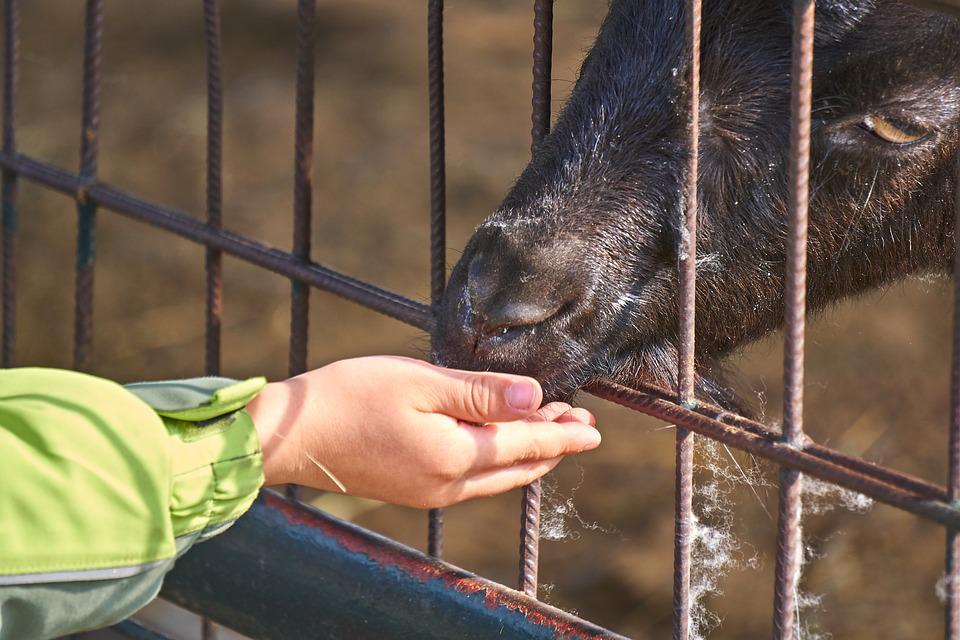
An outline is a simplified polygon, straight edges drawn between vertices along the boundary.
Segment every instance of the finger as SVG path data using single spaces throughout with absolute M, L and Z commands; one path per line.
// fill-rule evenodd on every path
M 465 480 L 458 495 L 454 497 L 454 501 L 458 502 L 469 499 L 494 495 L 527 485 L 541 477 L 556 467 L 564 456 L 559 456 L 554 458 L 524 463 L 510 467 L 482 472 L 475 475 Z
M 578 422 L 515 422 L 511 423 L 493 423 L 480 427 L 463 426 L 474 440 L 476 453 L 470 468 L 479 471 L 512 466 L 522 463 L 546 460 L 561 456 L 593 449 L 600 445 L 601 435 L 594 427 Z
M 561 402 L 553 402 L 543 406 L 533 414 L 525 419 L 530 422 L 549 422 L 558 420 L 570 411 L 571 407 L 569 404 Z
M 578 422 L 588 424 L 592 426 L 596 426 L 596 418 L 588 410 L 581 408 L 572 408 L 562 414 L 552 419 L 558 422 Z
M 471 372 L 433 367 L 424 381 L 427 395 L 418 408 L 425 412 L 445 414 L 457 419 L 478 423 L 517 420 L 524 418 L 535 412 L 542 402 L 542 391 L 538 382 L 532 378 L 510 374 L 487 372 Z

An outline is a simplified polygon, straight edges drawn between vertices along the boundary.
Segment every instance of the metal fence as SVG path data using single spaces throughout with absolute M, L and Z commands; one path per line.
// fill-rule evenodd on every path
M 4 0 L 2 191 L 2 367 L 14 364 L 18 180 L 28 180 L 75 198 L 78 218 L 74 331 L 74 368 L 90 368 L 97 211 L 113 211 L 206 246 L 206 372 L 219 373 L 222 255 L 226 253 L 291 279 L 290 375 L 305 371 L 310 287 L 325 290 L 429 332 L 445 282 L 445 226 L 443 0 L 427 1 L 430 148 L 431 307 L 314 263 L 310 250 L 316 0 L 298 0 L 297 33 L 295 165 L 292 252 L 282 251 L 223 228 L 221 207 L 222 111 L 218 0 L 203 0 L 207 53 L 207 217 L 205 222 L 104 184 L 97 179 L 101 74 L 102 0 L 86 0 L 80 164 L 77 173 L 36 159 L 17 150 L 15 120 L 18 38 L 18 0 Z M 317 634 L 316 620 L 322 621 L 329 637 L 386 634 L 395 637 L 487 637 L 496 630 L 514 637 L 618 637 L 612 633 L 535 601 L 537 586 L 540 485 L 526 487 L 521 507 L 520 593 L 442 563 L 443 517 L 439 509 L 429 513 L 428 558 L 384 538 L 321 514 L 268 491 L 234 530 L 186 555 L 168 580 L 165 595 L 242 631 L 264 637 L 303 637 Z M 807 474 L 944 525 L 946 532 L 946 638 L 960 640 L 960 358 L 960 320 L 954 329 L 948 484 L 944 487 L 813 443 L 803 432 L 804 340 L 807 218 L 814 30 L 814 0 L 795 0 L 789 172 L 789 238 L 786 287 L 785 400 L 783 430 L 779 431 L 698 400 L 694 395 L 695 259 L 681 260 L 679 308 L 681 336 L 678 390 L 627 388 L 611 382 L 595 383 L 587 392 L 677 425 L 674 638 L 688 638 L 694 433 L 773 461 L 781 467 L 779 521 L 773 625 L 775 638 L 795 638 L 801 552 L 801 474 Z M 696 256 L 700 22 L 701 0 L 687 0 L 686 35 L 690 56 L 689 148 L 681 256 Z M 553 0 L 534 0 L 532 133 L 534 150 L 549 131 Z M 356 584 L 347 600 L 318 577 L 308 561 L 320 559 L 325 572 Z M 269 564 L 255 561 L 265 543 L 279 550 Z M 959 4 L 945 0 L 918 3 L 958 12 Z M 270 593 L 251 593 L 251 581 L 271 581 Z M 960 319 L 960 282 L 957 278 L 955 315 Z M 145 632 L 128 623 L 124 629 L 133 636 Z M 960 196 L 957 192 L 957 222 L 960 229 Z

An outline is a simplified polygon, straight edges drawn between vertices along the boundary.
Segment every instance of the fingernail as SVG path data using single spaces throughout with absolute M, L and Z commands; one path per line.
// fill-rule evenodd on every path
M 593 432 L 583 438 L 581 452 L 592 450 L 597 448 L 601 442 L 601 436 L 598 430 L 592 429 L 590 430 Z
M 509 386 L 506 392 L 506 398 L 508 405 L 512 408 L 519 410 L 532 410 L 536 407 L 532 406 L 536 395 L 536 391 L 532 383 L 528 381 L 515 381 Z

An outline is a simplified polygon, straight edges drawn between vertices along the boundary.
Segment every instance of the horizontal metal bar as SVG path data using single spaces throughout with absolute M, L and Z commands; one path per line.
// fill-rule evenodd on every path
M 948 496 L 945 488 L 914 476 L 845 454 L 825 446 L 808 441 L 804 448 L 805 452 L 832 463 L 843 466 L 888 484 L 899 486 L 912 492 L 925 499 L 948 502 Z M 781 438 L 780 433 L 762 424 L 705 402 L 700 399 L 696 406 L 696 413 L 744 430 L 769 440 L 777 440 Z M 675 401 L 672 392 L 649 384 L 636 386 L 635 391 L 671 402 Z M 605 393 L 611 393 L 601 389 L 607 384 L 603 383 L 594 389 L 587 389 L 605 399 Z M 611 390 L 615 387 L 619 389 L 617 385 L 611 385 Z
M 255 638 L 390 638 L 394 639 L 581 638 L 623 638 L 616 634 L 494 582 L 479 577 L 363 529 L 288 500 L 271 491 L 264 491 L 249 512 L 224 534 L 197 546 L 181 558 L 164 583 L 163 597 Z
M 320 265 L 296 260 L 291 254 L 230 231 L 213 228 L 181 211 L 146 201 L 103 183 L 87 185 L 75 174 L 54 165 L 43 162 L 22 154 L 0 153 L 0 167 L 10 170 L 27 179 L 74 197 L 82 194 L 87 200 L 107 209 L 150 224 L 285 276 L 349 299 L 366 307 L 427 331 L 432 327 L 432 318 L 429 307 Z
M 889 480 L 881 479 L 878 474 L 869 473 L 862 467 L 856 468 L 839 461 L 847 457 L 831 450 L 832 460 L 816 453 L 810 445 L 798 447 L 783 442 L 778 435 L 756 422 L 751 430 L 722 422 L 719 416 L 706 415 L 653 395 L 608 382 L 598 382 L 587 388 L 590 393 L 685 428 L 715 440 L 829 482 L 863 494 L 876 500 L 902 509 L 948 526 L 960 527 L 960 509 L 940 498 L 933 497 L 930 491 L 916 491 L 914 487 L 923 487 L 926 483 L 918 479 L 911 479 L 909 484 L 892 479 L 907 476 L 885 470 L 884 474 Z M 943 487 L 936 487 L 935 493 L 945 495 Z M 741 417 L 736 420 L 741 424 L 748 421 Z

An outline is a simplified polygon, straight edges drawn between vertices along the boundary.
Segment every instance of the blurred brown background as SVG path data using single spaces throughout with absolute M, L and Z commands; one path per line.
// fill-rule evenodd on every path
M 425 3 L 368 0 L 323 2 L 318 8 L 314 259 L 422 301 L 428 297 Z M 566 518 L 566 538 L 542 543 L 544 598 L 609 628 L 640 639 L 669 637 L 672 557 L 673 431 L 662 424 L 587 396 L 581 402 L 597 413 L 606 440 L 599 450 L 559 466 L 545 518 L 577 510 L 581 520 Z M 820 442 L 942 483 L 945 477 L 950 298 L 946 280 L 927 278 L 845 303 L 814 322 L 808 340 L 807 428 Z M 198 1 L 106 0 L 101 172 L 103 181 L 203 217 L 205 88 L 201 7 Z M 528 158 L 531 30 L 530 4 L 497 0 L 447 0 L 446 50 L 449 225 L 448 258 L 452 264 L 474 225 L 496 206 Z M 942 608 L 934 589 L 942 573 L 944 538 L 941 528 L 880 505 L 861 515 L 840 508 L 804 519 L 813 559 L 804 573 L 804 590 L 823 599 L 802 614 L 812 630 L 839 638 L 932 638 L 941 634 Z M 225 96 L 225 226 L 282 248 L 290 248 L 293 153 L 294 3 L 288 0 L 235 0 L 223 3 Z M 105 211 L 99 217 L 94 364 L 96 373 L 126 381 L 196 375 L 203 370 L 203 248 Z M 23 5 L 18 130 L 21 151 L 75 170 L 79 146 L 82 2 L 31 0 Z M 17 363 L 70 366 L 75 210 L 72 201 L 22 181 Z M 768 638 L 771 615 L 776 489 L 724 483 L 738 566 L 718 582 L 724 596 L 707 598 L 709 606 L 723 621 L 710 638 Z M 286 370 L 289 282 L 227 257 L 226 261 L 224 374 L 282 376 Z M 345 357 L 373 353 L 426 354 L 424 334 L 318 291 L 311 296 L 310 366 Z M 519 494 L 457 506 L 448 512 L 447 558 L 457 565 L 511 585 L 515 581 Z M 556 6 L 553 91 L 559 109 L 607 6 L 590 0 L 560 0 Z M 754 345 L 729 363 L 739 372 L 739 386 L 771 422 L 779 419 L 781 350 L 778 336 Z M 426 536 L 425 513 L 326 497 L 319 504 L 421 549 Z M 771 484 L 777 470 L 759 463 Z M 747 470 L 758 465 L 738 455 Z

